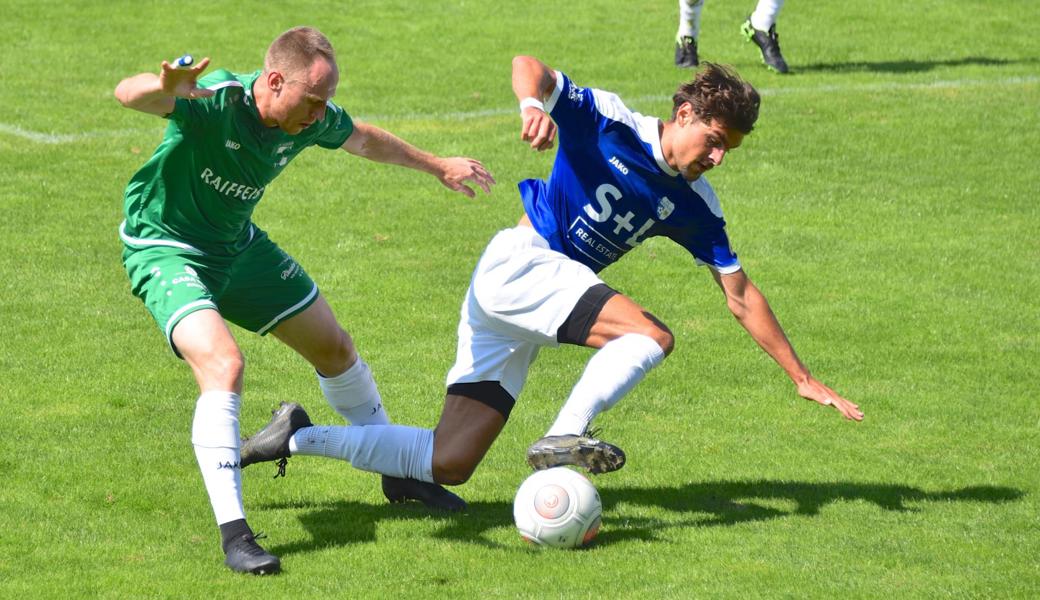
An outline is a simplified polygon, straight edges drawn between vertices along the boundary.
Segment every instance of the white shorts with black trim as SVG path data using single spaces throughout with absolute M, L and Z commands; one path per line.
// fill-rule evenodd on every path
M 548 242 L 531 227 L 520 226 L 500 231 L 489 243 L 477 265 L 461 309 L 456 363 L 448 373 L 447 384 L 498 381 L 516 400 L 524 384 L 528 370 L 542 346 L 558 346 L 557 331 L 574 309 L 580 298 L 590 287 L 604 283 L 590 268 L 550 248 Z

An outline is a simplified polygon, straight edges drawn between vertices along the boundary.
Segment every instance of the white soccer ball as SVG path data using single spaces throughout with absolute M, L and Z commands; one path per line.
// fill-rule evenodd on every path
M 535 472 L 521 484 L 514 501 L 514 520 L 522 538 L 533 544 L 556 547 L 573 548 L 588 545 L 597 534 L 601 523 L 602 506 L 598 492 L 589 479 L 575 471 L 562 466 Z

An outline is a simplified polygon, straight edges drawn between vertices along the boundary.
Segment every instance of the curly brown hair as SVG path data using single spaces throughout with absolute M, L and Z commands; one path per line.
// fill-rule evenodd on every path
M 705 61 L 704 67 L 691 82 L 680 85 L 673 98 L 672 120 L 675 120 L 678 109 L 685 103 L 689 103 L 701 121 L 708 123 L 713 120 L 718 120 L 727 127 L 738 130 L 745 134 L 750 133 L 758 117 L 760 97 L 757 91 L 730 68 Z

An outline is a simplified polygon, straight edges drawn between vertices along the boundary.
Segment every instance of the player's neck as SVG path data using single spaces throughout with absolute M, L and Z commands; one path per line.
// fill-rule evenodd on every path
M 679 170 L 678 166 L 675 160 L 673 142 L 674 134 L 678 126 L 675 121 L 660 122 L 659 128 L 662 156 L 665 162 L 673 169 L 677 171 Z
M 273 96 L 268 87 L 261 81 L 262 75 L 252 83 L 252 94 L 259 117 L 263 125 L 270 128 L 278 126 L 277 120 L 269 116 L 270 114 L 270 107 Z

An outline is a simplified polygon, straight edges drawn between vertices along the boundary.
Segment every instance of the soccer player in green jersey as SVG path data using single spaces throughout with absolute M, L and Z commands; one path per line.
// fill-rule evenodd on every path
M 299 152 L 314 145 L 428 172 L 450 189 L 472 197 L 477 186 L 489 193 L 493 178 L 479 161 L 460 157 L 446 158 L 427 153 L 376 127 L 356 122 L 332 100 L 339 80 L 334 51 L 327 38 L 314 28 L 298 27 L 281 34 L 269 47 L 261 71 L 242 75 L 220 70 L 201 78 L 209 60 L 182 69 L 163 61 L 160 74 L 144 73 L 120 81 L 114 94 L 124 106 L 170 119 L 163 140 L 147 163 L 133 177 L 125 190 L 125 219 L 119 231 L 124 244 L 123 259 L 133 289 L 162 329 L 173 351 L 190 365 L 200 389 L 192 427 L 192 442 L 221 534 L 227 565 L 233 570 L 258 574 L 279 572 L 280 560 L 259 546 L 245 519 L 241 492 L 239 419 L 244 361 L 225 320 L 262 335 L 271 333 L 314 365 L 322 391 L 335 410 L 354 425 L 387 424 L 389 420 L 368 367 L 306 272 L 251 221 L 251 214 L 266 187 Z M 390 501 L 418 500 L 438 509 L 459 510 L 466 506 L 461 499 L 433 483 L 383 477 L 383 491 Z

